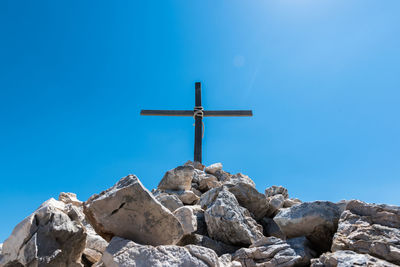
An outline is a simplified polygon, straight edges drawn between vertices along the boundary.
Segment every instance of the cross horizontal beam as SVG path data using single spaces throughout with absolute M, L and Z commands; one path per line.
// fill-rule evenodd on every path
M 218 111 L 212 110 L 204 110 L 203 113 L 204 113 L 204 117 L 229 117 L 233 116 L 238 117 L 236 116 L 243 117 L 251 116 L 253 115 L 251 110 L 216 110 Z M 154 116 L 186 116 L 193 117 L 195 111 L 191 110 L 141 110 L 141 115 Z

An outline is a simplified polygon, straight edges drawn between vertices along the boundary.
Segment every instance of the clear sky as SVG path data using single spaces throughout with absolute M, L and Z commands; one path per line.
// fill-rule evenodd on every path
M 75 192 L 82 201 L 111 186 L 128 173 L 135 173 L 148 189 L 156 187 L 164 172 L 193 158 L 194 119 L 178 117 L 139 117 L 140 109 L 192 109 L 194 105 L 194 82 L 203 82 L 203 106 L 207 109 L 254 109 L 254 118 L 205 118 L 204 163 L 223 162 L 225 171 L 248 173 L 262 193 L 270 185 L 283 185 L 289 189 L 289 194 L 304 201 L 353 199 L 400 205 L 400 15 L 400 0 L 343 0 L 223 1 L 97 1 L 26 1 L 4 0 L 0 2 L 0 180 L 0 242 L 10 234 L 14 226 L 50 197 L 57 197 L 60 191 Z

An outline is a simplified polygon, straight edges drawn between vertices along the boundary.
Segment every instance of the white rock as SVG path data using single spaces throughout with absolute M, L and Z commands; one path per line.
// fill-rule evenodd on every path
M 59 199 L 57 200 L 64 202 L 66 204 L 71 204 L 75 206 L 80 207 L 83 205 L 83 202 L 77 199 L 77 197 L 75 193 L 69 193 L 61 192 L 59 195 Z
M 209 190 L 213 188 L 219 187 L 223 184 L 222 183 L 218 181 L 218 180 L 215 176 L 207 174 L 204 178 L 200 180 L 199 185 L 199 189 L 204 192 Z
M 250 177 L 241 173 L 237 173 L 239 174 L 232 175 L 229 180 L 224 183 L 234 184 L 241 183 L 246 183 L 255 188 L 255 184 Z
M 215 163 L 211 165 L 206 167 L 205 170 L 205 172 L 211 174 L 215 174 L 218 170 L 222 170 L 222 167 L 223 169 L 222 163 Z
M 150 244 L 154 245 L 165 244 L 176 244 L 183 235 L 183 230 L 181 225 L 177 218 L 166 208 L 159 202 L 154 197 L 141 183 L 135 175 L 130 175 L 121 179 L 117 184 L 98 195 L 94 195 L 85 202 L 84 211 L 86 217 L 94 228 L 104 239 L 109 240 L 114 236 L 118 236 L 129 239 L 142 244 Z
M 279 194 L 267 198 L 268 205 L 268 209 L 266 213 L 267 216 L 273 216 L 277 213 L 278 213 L 281 208 L 283 208 L 285 200 L 283 195 Z
M 194 266 L 205 267 L 215 267 L 219 266 L 219 260 L 215 252 L 204 247 L 189 245 L 183 247 L 171 245 L 153 247 L 148 245 L 140 245 L 132 241 L 124 239 L 115 236 L 111 241 L 103 256 L 102 261 L 105 267 L 117 267 L 140 266 L 164 267 L 175 266 L 190 267 Z

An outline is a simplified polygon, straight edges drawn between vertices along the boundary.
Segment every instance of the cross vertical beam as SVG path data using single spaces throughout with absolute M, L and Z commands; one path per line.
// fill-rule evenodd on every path
M 201 97 L 201 83 L 196 81 L 195 85 L 195 112 L 196 112 L 196 110 L 201 110 L 201 114 L 197 114 L 195 113 L 195 136 L 194 153 L 194 161 L 200 162 L 201 164 L 202 160 L 202 140 L 203 132 L 202 134 L 203 129 L 203 125 L 202 118 L 203 120 Z

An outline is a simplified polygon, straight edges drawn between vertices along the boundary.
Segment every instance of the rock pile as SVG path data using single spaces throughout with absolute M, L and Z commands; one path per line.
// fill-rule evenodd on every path
M 17 225 L 8 239 L 0 247 L 0 267 L 25 266 L 89 266 L 104 267 L 127 266 L 190 266 L 245 267 L 260 266 L 279 267 L 302 266 L 400 266 L 400 207 L 384 205 L 369 204 L 356 200 L 334 203 L 326 201 L 305 202 L 289 197 L 287 189 L 280 186 L 273 186 L 266 189 L 264 194 L 257 191 L 254 182 L 244 174 L 231 174 L 223 170 L 221 162 L 206 167 L 199 163 L 189 162 L 167 172 L 156 189 L 148 191 L 134 174 L 121 179 L 112 187 L 82 202 L 72 193 L 61 193 L 58 200 L 50 199 Z

